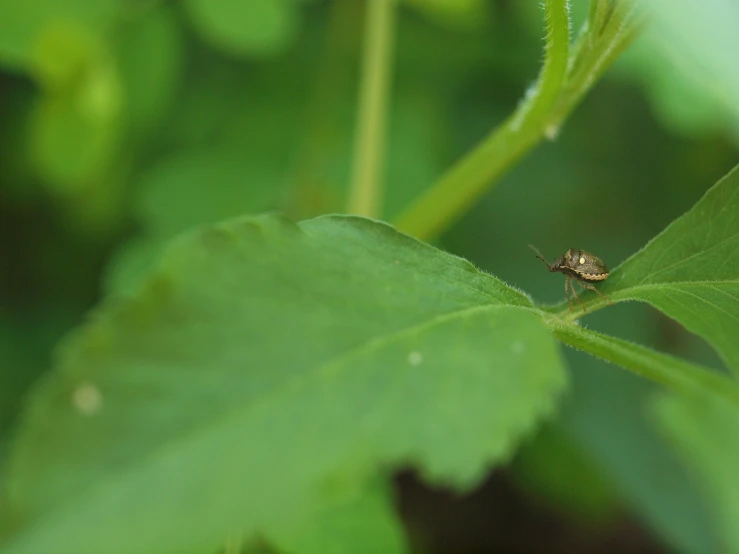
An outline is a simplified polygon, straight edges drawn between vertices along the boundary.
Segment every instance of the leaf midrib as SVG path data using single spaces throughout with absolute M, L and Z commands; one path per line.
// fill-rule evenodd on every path
M 613 296 L 618 295 L 619 297 L 623 294 L 632 294 L 643 290 L 656 289 L 684 286 L 690 287 L 695 286 L 699 286 L 714 287 L 718 285 L 739 285 L 739 278 L 735 279 L 707 280 L 685 281 L 677 281 L 658 283 L 639 284 L 619 289 L 610 293 Z
M 637 285 L 641 285 L 646 279 L 650 279 L 655 276 L 675 268 L 688 262 L 694 258 L 708 253 L 729 241 L 739 238 L 739 233 L 734 234 L 726 237 L 707 248 L 698 251 L 685 258 L 679 260 L 672 264 L 662 268 L 655 272 L 649 273 L 643 277 Z M 675 245 L 680 243 L 682 237 L 680 237 L 676 240 L 664 250 L 659 260 L 663 259 L 666 253 Z
M 612 291 L 604 291 L 614 303 L 625 302 L 631 300 L 650 302 L 648 298 L 633 295 L 645 290 L 654 289 L 663 289 L 668 290 L 672 287 L 676 287 L 683 286 L 687 287 L 696 286 L 716 287 L 718 285 L 739 285 L 739 278 L 736 280 L 716 280 L 710 281 L 706 280 L 694 281 L 678 281 L 663 283 L 655 283 L 634 285 Z M 565 321 L 571 321 L 579 318 L 584 314 L 572 313 L 567 309 L 568 305 L 566 301 L 562 301 L 557 303 L 548 305 L 538 305 L 539 308 L 544 310 L 548 313 L 555 314 Z M 588 309 L 588 314 L 606 307 L 608 305 L 606 301 L 598 297 L 596 297 L 591 300 L 584 303 Z

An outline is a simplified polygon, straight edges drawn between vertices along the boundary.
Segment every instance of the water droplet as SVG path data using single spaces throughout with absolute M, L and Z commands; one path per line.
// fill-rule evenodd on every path
M 408 354 L 408 363 L 412 366 L 417 366 L 422 363 L 423 359 L 423 357 L 421 353 L 417 351 L 413 351 Z

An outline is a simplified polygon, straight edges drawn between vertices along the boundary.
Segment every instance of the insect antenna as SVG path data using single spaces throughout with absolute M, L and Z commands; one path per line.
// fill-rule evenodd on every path
M 547 267 L 551 266 L 550 265 L 537 249 L 537 248 L 530 244 L 528 246 L 536 253 L 536 257 L 544 262 Z

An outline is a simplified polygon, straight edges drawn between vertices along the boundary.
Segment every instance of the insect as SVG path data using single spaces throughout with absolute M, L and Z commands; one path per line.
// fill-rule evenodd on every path
M 573 281 L 577 281 L 579 285 L 586 289 L 592 290 L 601 296 L 612 306 L 612 302 L 589 282 L 604 281 L 609 275 L 609 271 L 604 262 L 595 256 L 585 251 L 569 248 L 562 257 L 557 258 L 550 264 L 533 245 L 528 246 L 536 253 L 536 257 L 543 261 L 547 265 L 549 272 L 562 272 L 565 276 L 565 294 L 571 311 L 572 304 L 569 292 L 570 287 L 572 292 L 584 311 L 587 311 L 577 295 Z

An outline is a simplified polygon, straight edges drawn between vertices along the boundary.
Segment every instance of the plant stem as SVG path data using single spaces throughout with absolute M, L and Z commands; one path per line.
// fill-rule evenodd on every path
M 605 7 L 595 14 L 595 25 L 603 25 L 601 29 L 594 28 L 589 31 L 587 37 L 583 37 L 585 44 L 579 45 L 577 58 L 572 59 L 567 83 L 557 104 L 553 109 L 549 121 L 553 127 L 558 128 L 607 69 L 632 42 L 638 36 L 644 25 L 644 16 L 638 12 L 640 0 L 621 0 L 613 9 L 605 24 L 600 20 L 605 16 Z M 602 4 L 608 4 L 608 0 L 602 0 Z
M 401 230 L 422 239 L 428 239 L 437 235 L 475 202 L 494 182 L 547 133 L 546 115 L 558 99 L 565 81 L 568 64 L 570 26 L 567 0 L 545 0 L 546 36 L 545 60 L 537 83 L 528 90 L 524 99 L 513 114 L 497 129 L 490 134 L 470 153 L 447 171 L 426 193 L 422 195 L 398 218 L 396 225 Z
M 571 323 L 566 323 L 556 317 L 545 317 L 544 320 L 559 340 L 571 346 L 588 352 L 607 361 L 621 366 L 645 378 L 667 386 L 676 391 L 702 391 L 725 398 L 739 407 L 739 385 L 733 380 L 720 373 L 669 355 L 663 354 L 642 346 L 592 331 Z
M 499 178 L 544 137 L 555 138 L 563 122 L 603 73 L 633 40 L 643 26 L 643 18 L 637 11 L 641 0 L 599 0 L 591 13 L 591 17 L 570 51 L 567 3 L 563 0 L 547 0 L 545 4 L 547 29 L 545 60 L 537 85 L 529 90 L 516 111 L 473 150 L 448 170 L 432 187 L 413 202 L 395 222 L 399 229 L 426 241 L 437 236 L 447 228 L 487 191 L 492 187 Z
M 313 217 L 323 213 L 338 212 L 344 210 L 344 199 L 333 194 L 326 185 L 325 168 L 330 162 L 334 148 L 341 139 L 338 118 L 335 109 L 338 99 L 346 94 L 351 82 L 354 78 L 353 71 L 349 71 L 344 59 L 345 44 L 355 41 L 353 23 L 362 7 L 358 3 L 335 1 L 330 6 L 315 74 L 312 85 L 307 92 L 308 99 L 303 122 L 301 126 L 305 131 L 300 138 L 293 160 L 288 170 L 286 191 L 279 209 L 291 219 L 296 221 Z
M 352 174 L 347 207 L 347 212 L 370 217 L 376 217 L 380 215 L 383 192 L 382 181 L 384 134 L 386 120 L 396 11 L 396 0 L 366 0 L 366 26 L 358 111 L 357 133 L 355 139 Z

